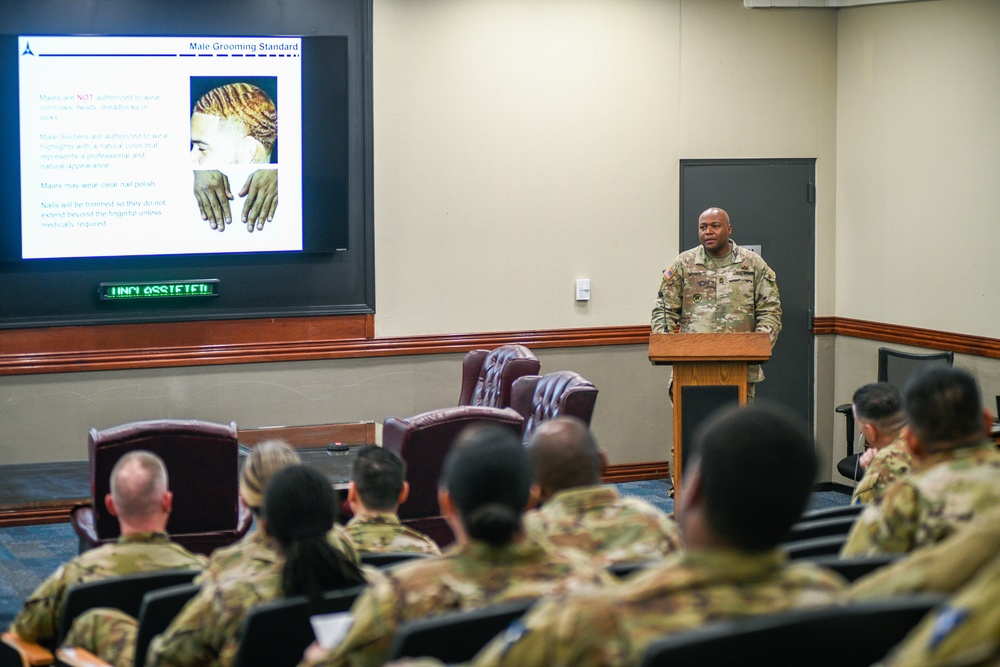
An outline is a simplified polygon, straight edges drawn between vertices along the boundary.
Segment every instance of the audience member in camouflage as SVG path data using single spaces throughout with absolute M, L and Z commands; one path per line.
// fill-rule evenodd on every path
M 530 465 L 520 440 L 508 431 L 494 426 L 475 426 L 462 432 L 444 464 L 441 508 L 456 536 L 456 543 L 443 556 L 406 563 L 390 570 L 359 597 L 352 609 L 353 623 L 342 643 L 328 650 L 314 643 L 307 651 L 302 665 L 383 665 L 396 628 L 405 621 L 460 610 L 469 610 L 496 603 L 592 587 L 613 581 L 605 572 L 584 559 L 549 552 L 522 536 L 521 515 L 531 496 L 532 484 Z
M 940 542 L 977 515 L 1000 505 L 1000 454 L 993 443 L 985 439 L 991 415 L 983 410 L 978 387 L 974 378 L 964 370 L 953 368 L 931 368 L 914 378 L 906 392 L 906 408 L 909 426 L 906 432 L 907 445 L 917 461 L 914 472 L 900 480 L 888 490 L 880 506 L 867 507 L 855 523 L 842 550 L 843 556 L 883 553 L 907 553 L 921 546 Z
M 759 255 L 735 244 L 730 238 L 732 230 L 728 214 L 720 208 L 709 208 L 700 215 L 698 227 L 700 246 L 681 253 L 664 272 L 651 318 L 652 332 L 657 333 L 672 333 L 679 324 L 679 333 L 767 332 L 773 348 L 781 328 L 781 304 L 775 274 Z M 759 364 L 748 366 L 748 381 L 752 384 L 765 379 Z
M 389 552 L 415 552 L 433 555 L 440 555 L 440 548 L 430 537 L 401 524 L 397 515 L 393 513 L 380 513 L 370 512 L 365 515 L 352 518 L 345 527 L 345 532 L 359 554 Z
M 912 456 L 906 446 L 902 432 L 906 424 L 906 419 L 902 396 L 898 390 L 886 382 L 867 384 L 854 393 L 852 404 L 854 417 L 866 444 L 866 450 L 860 458 L 860 466 L 865 469 L 865 475 L 856 487 L 852 496 L 852 504 L 877 504 L 891 485 L 910 471 L 912 467 Z
M 859 579 L 850 587 L 849 596 L 854 599 L 871 599 L 921 593 L 954 593 L 967 583 L 987 564 L 1000 553 L 1000 506 L 977 517 L 968 525 L 962 527 L 949 537 L 939 543 L 919 548 L 895 562 Z
M 978 575 L 944 604 L 933 610 L 890 655 L 885 665 L 905 667 L 926 667 L 952 665 L 1000 665 L 1000 611 L 996 602 L 1000 599 L 1000 555 L 982 569 Z
M 713 418 L 699 435 L 695 458 L 688 468 L 676 512 L 688 552 L 672 556 L 663 564 L 636 574 L 622 585 L 605 590 L 540 601 L 523 619 L 491 642 L 472 662 L 476 665 L 546 666 L 611 666 L 639 664 L 649 643 L 665 635 L 698 627 L 710 621 L 834 603 L 842 597 L 844 581 L 837 575 L 809 563 L 788 564 L 779 546 L 807 503 L 817 466 L 813 445 L 802 426 L 788 417 L 764 407 L 751 407 L 723 412 Z
M 59 634 L 58 619 L 68 589 L 76 584 L 129 574 L 172 569 L 201 569 L 207 561 L 203 556 L 192 554 L 181 546 L 170 541 L 165 532 L 172 502 L 165 466 L 160 458 L 146 451 L 133 451 L 120 458 L 111 472 L 111 492 L 105 500 L 109 512 L 118 518 L 122 536 L 116 541 L 87 551 L 60 567 L 31 594 L 10 629 L 24 640 L 40 643 L 52 643 Z
M 527 535 L 554 550 L 568 548 L 577 549 L 600 566 L 631 561 L 659 560 L 681 549 L 682 544 L 677 526 L 666 514 L 640 499 L 621 497 L 614 488 L 600 485 L 603 462 L 598 446 L 584 422 L 572 417 L 559 417 L 544 422 L 535 430 L 528 448 L 540 491 L 541 507 L 525 514 L 525 528 Z
M 284 559 L 279 545 L 262 530 L 256 529 L 235 544 L 220 548 L 213 552 L 206 568 L 194 579 L 197 584 L 218 586 L 225 589 L 239 581 L 256 581 L 261 572 L 278 572 Z M 116 609 L 96 608 L 85 613 L 76 620 L 63 645 L 85 648 L 113 665 L 128 667 L 133 664 L 138 624 L 137 619 Z M 286 442 L 274 440 L 260 443 L 253 448 L 241 470 L 239 494 L 240 500 L 259 519 L 264 487 L 274 473 L 288 466 L 301 463 L 300 457 Z M 336 525 L 326 536 L 330 545 L 339 550 L 353 563 L 358 564 L 358 557 L 342 528 Z
M 348 491 L 348 501 L 354 516 L 346 527 L 346 532 L 359 553 L 394 552 L 415 552 L 440 555 L 440 548 L 431 538 L 400 523 L 397 514 L 398 506 L 407 500 L 410 485 L 405 481 L 406 469 L 405 462 L 393 452 L 376 446 L 360 448 L 352 465 L 352 479 Z

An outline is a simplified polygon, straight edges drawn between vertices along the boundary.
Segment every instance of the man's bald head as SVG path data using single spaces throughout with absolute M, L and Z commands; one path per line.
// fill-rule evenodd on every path
M 536 478 L 545 497 L 565 489 L 600 484 L 602 467 L 599 449 L 587 426 L 579 419 L 572 417 L 558 417 L 541 423 L 535 431 L 528 446 L 528 452 L 535 469 Z
M 163 513 L 165 498 L 169 495 L 167 471 L 161 458 L 148 451 L 137 450 L 128 453 L 118 460 L 111 473 L 110 487 L 116 515 L 122 523 L 144 521 Z M 166 503 L 169 508 L 169 499 Z

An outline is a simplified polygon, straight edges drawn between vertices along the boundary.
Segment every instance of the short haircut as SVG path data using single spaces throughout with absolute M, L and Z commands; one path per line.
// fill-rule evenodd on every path
M 495 425 L 473 425 L 461 431 L 445 461 L 441 483 L 447 490 L 470 537 L 494 546 L 508 544 L 521 527 L 521 517 L 530 496 L 533 480 L 530 462 L 519 437 L 511 430 Z
M 233 124 L 244 134 L 252 137 L 261 143 L 265 150 L 271 152 L 276 140 L 277 116 L 275 104 L 262 88 L 246 83 L 236 82 L 214 88 L 200 97 L 194 106 L 194 112 L 221 117 L 223 123 Z
M 817 473 L 818 463 L 813 443 L 800 419 L 781 408 L 758 401 L 756 405 L 720 411 L 702 425 L 695 437 L 695 457 L 700 465 L 701 490 L 708 526 L 715 535 L 741 550 L 759 552 L 774 549 L 786 538 L 794 522 L 799 519 L 808 501 Z
M 352 480 L 363 504 L 368 509 L 378 511 L 394 511 L 404 486 L 406 466 L 403 460 L 393 452 L 378 446 L 366 446 L 359 450 L 352 465 Z
M 976 436 L 985 437 L 982 402 L 976 380 L 969 372 L 957 368 L 936 366 L 927 368 L 915 375 L 908 384 L 905 393 L 905 405 L 909 426 L 924 447 L 933 450 L 947 449 L 954 444 L 961 444 Z
M 289 444 L 281 440 L 267 440 L 256 445 L 252 448 L 243 465 L 240 475 L 239 488 L 240 494 L 247 505 L 254 513 L 258 513 L 263 503 L 264 490 L 271 477 L 279 470 L 290 465 L 301 463 L 301 457 Z
M 160 510 L 162 497 L 168 490 L 168 474 L 163 460 L 154 453 L 143 450 L 134 450 L 127 453 L 116 462 L 111 472 L 110 490 L 117 514 L 124 519 L 138 519 L 150 517 Z
M 532 436 L 527 450 L 539 483 L 553 492 L 571 488 L 600 484 L 601 463 L 598 445 L 584 422 L 574 417 L 558 417 L 541 423 Z
M 899 431 L 905 424 L 906 420 L 902 396 L 899 390 L 885 382 L 865 384 L 854 393 L 852 401 L 855 414 L 860 420 L 872 423 L 878 428 L 890 431 Z

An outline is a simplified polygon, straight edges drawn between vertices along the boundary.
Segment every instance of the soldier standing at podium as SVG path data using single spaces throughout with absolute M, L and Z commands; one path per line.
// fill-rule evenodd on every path
M 703 211 L 698 222 L 699 246 L 681 253 L 663 273 L 663 277 L 652 313 L 651 322 L 652 333 L 706 333 L 765 332 L 769 335 L 772 348 L 781 329 L 781 308 L 775 274 L 759 255 L 738 245 L 730 239 L 732 228 L 727 211 L 714 207 Z M 748 403 L 753 401 L 756 383 L 765 379 L 760 364 L 753 364 L 748 367 Z

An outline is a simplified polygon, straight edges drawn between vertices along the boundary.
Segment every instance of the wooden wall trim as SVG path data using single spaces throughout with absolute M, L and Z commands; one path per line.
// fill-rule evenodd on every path
M 607 466 L 602 477 L 603 483 L 618 483 L 653 480 L 670 480 L 670 463 L 666 461 L 653 461 L 653 462 L 611 465 Z
M 984 337 L 905 326 L 839 317 L 814 317 L 813 330 L 814 335 L 838 335 L 947 351 L 991 358 L 1000 359 L 1000 339 Z
M 0 330 L 0 375 L 10 375 L 211 365 L 457 353 L 515 342 L 537 349 L 619 345 L 647 345 L 651 328 L 645 325 L 381 338 L 374 337 L 374 315 L 360 315 L 83 326 Z M 815 317 L 812 330 L 815 335 L 841 335 L 1000 359 L 1000 339 L 990 338 L 838 317 Z
M 647 344 L 650 326 L 633 326 L 379 338 L 374 338 L 373 315 L 348 315 L 307 318 L 282 318 L 139 324 L 105 325 L 0 330 L 0 375 L 8 375 L 230 364 L 414 355 L 462 352 L 477 348 L 491 348 L 508 343 L 518 343 L 535 348 L 545 348 Z

